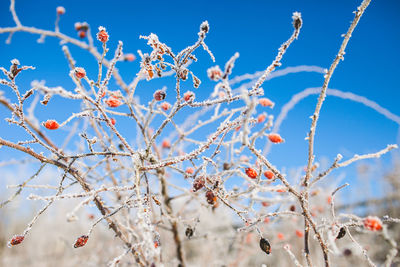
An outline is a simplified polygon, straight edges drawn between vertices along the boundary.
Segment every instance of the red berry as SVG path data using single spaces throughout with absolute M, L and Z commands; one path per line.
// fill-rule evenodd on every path
M 280 135 L 275 133 L 272 133 L 268 135 L 269 140 L 273 143 L 283 143 L 284 141 L 284 140 Z
M 274 173 L 273 172 L 268 170 L 269 171 L 265 171 L 264 173 L 264 176 L 268 179 L 272 179 L 274 177 Z
M 161 108 L 165 111 L 169 110 L 171 106 L 168 102 L 164 102 L 161 104 Z
M 274 104 L 272 101 L 267 98 L 260 98 L 259 100 L 259 104 L 264 107 L 269 107 L 273 108 Z
M 65 13 L 66 11 L 64 7 L 62 6 L 58 6 L 56 9 L 57 14 L 60 15 L 66 14 Z
M 168 149 L 171 148 L 171 145 L 169 141 L 167 140 L 163 140 L 162 144 L 162 148 Z
M 116 124 L 116 120 L 113 118 L 111 118 L 111 124 L 114 125 Z
M 378 217 L 374 216 L 369 216 L 363 220 L 364 226 L 367 229 L 371 231 L 378 231 L 382 229 L 382 222 Z
M 82 79 L 83 78 L 86 76 L 86 72 L 84 68 L 80 67 L 76 67 L 74 71 L 75 71 L 75 75 L 78 79 Z
M 246 168 L 245 171 L 245 172 L 249 178 L 253 179 L 257 178 L 258 174 L 257 173 L 254 169 L 250 168 Z
M 166 94 L 164 90 L 157 90 L 153 95 L 154 99 L 157 101 L 161 101 L 165 99 L 166 98 Z
M 107 33 L 105 28 L 103 27 L 99 27 L 99 32 L 97 34 L 97 39 L 102 42 L 105 43 L 108 41 L 109 37 L 108 33 Z
M 78 36 L 82 39 L 86 37 L 86 32 L 82 30 L 78 32 Z
M 76 248 L 80 247 L 85 246 L 88 240 L 89 236 L 85 235 L 83 235 L 79 237 L 76 241 L 74 245 L 74 248 Z
M 57 121 L 53 120 L 48 120 L 45 122 L 44 123 L 45 128 L 46 128 L 50 130 L 54 130 L 59 128 L 59 125 Z
M 120 106 L 122 103 L 119 99 L 114 97 L 109 97 L 111 98 L 108 98 L 105 102 L 108 106 L 114 108 Z
M 269 202 L 263 201 L 261 202 L 262 206 L 267 207 L 270 205 Z
M 184 100 L 187 102 L 191 102 L 195 99 L 195 95 L 192 91 L 188 91 L 184 93 Z
M 20 235 L 16 235 L 9 241 L 8 245 L 9 247 L 17 245 L 23 242 L 24 238 L 24 236 Z

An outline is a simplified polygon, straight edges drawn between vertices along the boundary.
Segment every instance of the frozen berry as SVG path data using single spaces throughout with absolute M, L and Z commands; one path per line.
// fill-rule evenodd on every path
M 250 178 L 253 179 L 257 178 L 258 174 L 257 173 L 254 169 L 250 168 L 246 168 L 245 171 L 246 175 Z
M 54 130 L 59 128 L 59 125 L 57 121 L 53 120 L 48 120 L 45 122 L 44 123 L 45 128 L 46 128 L 50 130 Z

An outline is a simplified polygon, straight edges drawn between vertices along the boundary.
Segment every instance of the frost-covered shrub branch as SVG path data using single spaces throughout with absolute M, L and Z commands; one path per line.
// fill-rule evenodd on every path
M 207 21 L 201 23 L 195 42 L 178 52 L 162 42 L 155 33 L 139 37 L 147 42 L 148 47 L 139 51 L 139 70 L 129 84 L 119 75 L 118 68 L 121 61 L 134 61 L 136 56 L 124 52 L 122 41 L 116 42 L 103 26 L 98 27 L 97 35 L 92 37 L 90 24 L 78 21 L 74 26 L 81 40 L 62 34 L 59 26 L 66 11 L 61 7 L 57 7 L 54 31 L 25 26 L 20 21 L 15 10 L 15 1 L 11 0 L 10 9 L 16 26 L 0 28 L 0 33 L 9 33 L 7 43 L 11 43 L 13 34 L 23 32 L 41 36 L 39 41 L 44 42 L 46 37 L 59 38 L 70 71 L 64 77 L 71 79 L 74 87 L 46 86 L 45 82 L 32 81 L 30 89 L 23 93 L 18 85 L 18 77 L 29 71 L 34 71 L 34 67 L 21 65 L 15 58 L 10 65 L 2 67 L 0 103 L 10 112 L 9 127 L 19 126 L 27 136 L 25 140 L 10 140 L 0 137 L 0 145 L 25 154 L 40 163 L 35 172 L 21 183 L 8 187 L 16 190 L 0 207 L 5 207 L 28 190 L 48 190 L 29 194 L 28 199 L 44 203 L 22 232 L 9 240 L 9 246 L 14 247 L 33 235 L 31 231 L 50 206 L 63 202 L 73 203 L 66 215 L 68 224 L 80 220 L 80 214 L 97 209 L 85 231 L 70 241 L 75 249 L 96 244 L 95 232 L 101 232 L 101 225 L 106 225 L 120 241 L 115 253 L 106 260 L 111 267 L 131 258 L 140 266 L 159 266 L 171 264 L 183 266 L 199 265 L 207 255 L 212 265 L 250 264 L 257 253 L 265 253 L 259 262 L 274 262 L 282 250 L 285 261 L 300 266 L 337 265 L 339 241 L 347 234 L 351 242 L 358 246 L 369 264 L 374 265 L 373 260 L 357 239 L 361 231 L 379 234 L 390 246 L 385 265 L 395 261 L 397 253 L 395 241 L 388 235 L 388 223 L 398 223 L 398 218 L 370 216 L 362 217 L 340 213 L 335 205 L 336 193 L 349 185 L 335 186 L 329 192 L 321 193 L 321 182 L 335 170 L 363 159 L 378 158 L 398 146 L 390 145 L 378 152 L 355 156 L 344 161 L 339 153 L 332 164 L 321 170 L 314 161 L 314 139 L 320 111 L 326 95 L 333 95 L 365 104 L 398 123 L 398 117 L 368 99 L 328 88 L 329 82 L 337 65 L 343 57 L 346 46 L 369 1 L 363 1 L 330 68 L 326 73 L 322 88 L 312 88 L 295 95 L 282 109 L 276 120 L 269 110 L 275 104 L 261 86 L 270 79 L 296 71 L 313 71 L 321 74 L 323 69 L 315 66 L 303 66 L 274 72 L 281 64 L 284 55 L 299 35 L 304 22 L 299 11 L 292 15 L 293 31 L 288 40 L 281 45 L 274 60 L 264 71 L 233 77 L 235 63 L 240 60 L 239 53 L 234 53 L 223 68 L 216 65 L 203 71 L 215 84 L 208 97 L 197 97 L 195 91 L 205 89 L 200 79 L 202 73 L 195 73 L 190 66 L 198 64 L 196 53 L 207 53 L 214 64 L 216 58 L 205 41 L 211 27 Z M 308 154 L 305 174 L 288 175 L 282 167 L 276 167 L 267 155 L 271 146 L 277 146 L 285 141 L 278 131 L 288 112 L 302 99 L 312 94 L 319 94 L 308 137 Z M 145 83 L 175 75 L 173 89 L 167 86 L 151 92 L 152 100 L 142 104 L 137 89 Z M 46 109 L 56 97 L 79 104 L 79 112 L 66 108 L 62 114 L 42 114 L 35 116 L 35 109 L 39 103 Z M 96 64 L 77 65 L 69 48 L 72 44 L 95 56 Z M 41 182 L 41 174 L 54 168 L 60 171 L 50 182 Z M 49 138 L 50 131 L 66 139 L 61 146 Z M 234 218 L 221 228 L 216 227 L 223 216 Z M 110 55 L 109 41 L 117 43 L 115 51 Z M 208 246 L 215 249 L 216 254 L 206 251 Z M 96 75 L 88 75 L 90 69 L 96 69 Z M 278 229 L 291 229 L 285 235 Z M 273 211 L 268 206 L 278 205 Z M 257 115 L 260 106 L 263 111 Z M 323 258 L 317 249 L 319 245 Z M 128 135 L 124 127 L 129 127 Z

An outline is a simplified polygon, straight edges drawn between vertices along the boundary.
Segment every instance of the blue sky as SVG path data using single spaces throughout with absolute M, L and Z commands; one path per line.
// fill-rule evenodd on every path
M 294 11 L 301 12 L 304 23 L 299 39 L 293 43 L 282 61 L 282 69 L 289 66 L 314 65 L 328 69 L 343 39 L 340 35 L 346 32 L 355 10 L 361 1 L 222 1 L 154 1 L 150 3 L 143 1 L 80 1 L 76 0 L 60 1 L 38 1 L 16 0 L 16 9 L 23 25 L 47 29 L 54 29 L 55 8 L 60 5 L 66 7 L 66 14 L 61 17 L 60 31 L 71 36 L 77 36 L 73 26 L 76 21 L 86 21 L 95 29 L 101 25 L 106 27 L 110 35 L 110 50 L 112 55 L 118 40 L 124 41 L 124 51 L 136 54 L 136 50 L 149 51 L 145 41 L 138 39 L 139 35 L 155 34 L 176 52 L 197 41 L 197 34 L 200 23 L 205 20 L 209 21 L 211 29 L 205 41 L 216 57 L 216 64 L 222 66 L 236 52 L 241 53 L 232 76 L 264 70 L 275 57 L 278 48 L 292 33 L 291 16 Z M 398 84 L 400 53 L 398 48 L 400 39 L 400 1 L 379 0 L 371 3 L 355 31 L 346 51 L 345 60 L 340 63 L 328 87 L 361 95 L 375 101 L 395 114 L 400 115 L 400 89 Z M 329 96 L 323 106 L 316 136 L 316 155 L 333 159 L 338 152 L 349 158 L 356 153 L 368 153 L 383 149 L 388 143 L 397 143 L 398 125 L 363 105 Z M 25 65 L 34 65 L 37 70 L 24 72 L 17 80 L 22 92 L 27 90 L 32 79 L 45 80 L 48 86 L 60 85 L 72 91 L 73 85 L 68 76 L 69 69 L 57 39 L 46 38 L 45 44 L 37 44 L 38 37 L 25 33 L 15 33 L 11 45 L 4 44 L 8 35 L 0 35 L 0 65 L 8 68 L 11 59 L 17 58 Z M 304 139 L 311 122 L 309 118 L 315 108 L 316 96 L 310 96 L 299 104 L 291 113 L 281 128 L 281 133 L 287 142 L 273 149 L 269 159 L 279 167 L 301 166 L 306 163 L 307 143 Z M 263 87 L 266 93 L 276 104 L 272 114 L 277 115 L 281 107 L 295 94 L 309 87 L 322 86 L 323 75 L 315 73 L 298 73 L 268 81 Z M 199 99 L 206 97 L 213 89 L 213 83 L 207 80 L 206 69 L 214 65 L 207 54 L 200 49 L 195 53 L 199 60 L 190 68 L 203 82 L 196 94 Z M 165 83 L 168 88 L 168 98 L 173 99 L 173 78 L 141 83 L 136 92 L 144 102 L 150 99 L 155 88 L 159 88 Z M 77 106 L 62 106 L 60 99 L 53 99 L 46 108 L 40 107 L 38 117 L 44 120 L 50 116 L 61 121 L 66 118 L 66 111 Z M 96 75 L 97 63 L 90 54 L 68 45 L 78 64 L 85 67 L 90 75 Z M 3 119 L 10 114 L 0 106 L 0 122 L 1 136 L 8 139 L 23 138 L 21 129 L 7 126 Z M 117 65 L 126 81 L 131 81 L 138 69 L 138 61 L 130 63 L 122 62 Z M 8 10 L 8 1 L 0 1 L 0 27 L 14 25 Z M 52 132 L 50 136 L 60 145 L 67 132 Z M 8 158 L 10 154 L 0 153 L 0 159 Z M 111 84 L 110 89 L 118 89 L 115 84 Z M 13 95 L 7 92 L 7 96 L 12 99 Z M 129 128 L 120 131 L 129 133 Z

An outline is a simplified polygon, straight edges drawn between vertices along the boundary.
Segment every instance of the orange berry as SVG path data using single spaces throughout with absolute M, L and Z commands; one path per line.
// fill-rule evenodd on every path
M 86 76 L 86 72 L 84 68 L 80 67 L 76 67 L 74 71 L 75 72 L 75 76 L 79 79 L 81 79 L 85 77 Z
M 154 73 L 151 67 L 150 66 L 147 70 L 147 80 L 150 80 L 154 77 Z
M 284 236 L 282 233 L 278 233 L 277 236 L 278 239 L 280 240 L 284 240 L 285 237 Z
M 318 168 L 319 164 L 318 163 L 314 164 L 311 168 L 311 172 L 313 172 Z
M 268 170 L 264 172 L 264 176 L 268 179 L 272 179 L 274 177 L 274 173 L 271 171 Z
M 265 121 L 266 117 L 266 115 L 265 114 L 261 114 L 259 115 L 258 115 L 257 119 L 258 123 L 261 123 Z
M 54 130 L 59 128 L 59 125 L 57 121 L 53 120 L 48 120 L 45 122 L 44 123 L 45 128 L 46 128 L 50 130 Z
M 304 235 L 303 231 L 297 230 L 295 232 L 298 237 L 300 238 L 304 236 Z
M 171 148 L 171 145 L 169 141 L 167 140 L 163 140 L 162 144 L 162 148 L 168 149 Z
M 23 242 L 24 238 L 24 236 L 20 235 L 16 235 L 9 241 L 8 245 L 9 247 L 17 245 Z
M 74 245 L 74 248 L 76 248 L 80 247 L 85 246 L 88 240 L 89 236 L 85 235 L 83 235 L 79 237 L 76 241 Z
M 161 105 L 161 109 L 165 111 L 169 110 L 171 106 L 168 102 L 163 102 Z
M 371 231 L 378 231 L 382 229 L 382 222 L 378 217 L 374 216 L 369 216 L 363 220 L 364 226 L 367 229 Z
M 108 98 L 105 102 L 108 106 L 113 108 L 116 107 L 120 106 L 122 103 L 119 99 L 114 97 L 109 97 L 111 98 Z
M 135 60 L 136 58 L 136 56 L 134 54 L 130 53 L 129 54 L 125 54 L 124 56 L 124 60 L 127 61 L 131 62 Z
M 194 173 L 194 169 L 192 167 L 188 167 L 185 172 L 188 174 L 190 174 L 190 175 Z
M 259 100 L 259 104 L 264 107 L 269 107 L 273 108 L 274 104 L 270 99 L 266 98 L 260 98 Z
M 272 133 L 268 135 L 269 140 L 273 143 L 283 143 L 284 141 L 284 140 L 280 135 L 275 133 Z
M 102 98 L 106 95 L 106 91 L 104 91 L 102 95 L 99 97 Z
M 264 219 L 264 223 L 269 223 L 270 222 L 270 218 L 269 217 L 265 217 Z
M 258 174 L 257 173 L 254 169 L 250 168 L 246 168 L 245 171 L 245 172 L 249 178 L 253 179 L 257 178 Z
M 111 118 L 111 124 L 114 125 L 116 124 L 116 120 L 113 118 Z
M 97 39 L 102 42 L 105 43 L 108 41 L 109 37 L 108 33 L 107 33 L 105 28 L 100 26 L 99 28 L 99 32 L 97 34 Z

